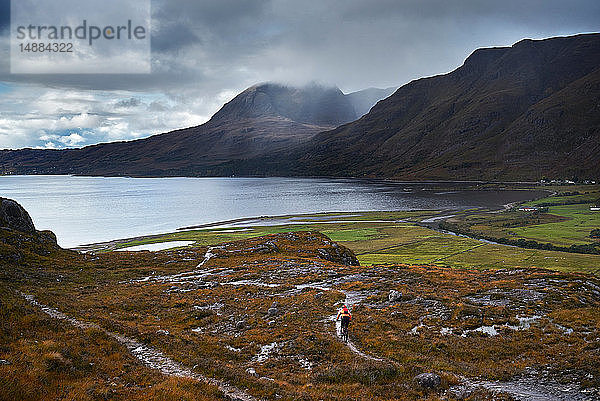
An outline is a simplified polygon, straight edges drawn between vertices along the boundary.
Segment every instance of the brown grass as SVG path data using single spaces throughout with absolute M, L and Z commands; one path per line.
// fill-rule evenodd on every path
M 444 389 L 459 382 L 460 376 L 502 380 L 514 377 L 528 367 L 546 367 L 558 378 L 567 370 L 584 386 L 600 388 L 599 321 L 598 280 L 592 276 L 535 269 L 489 271 L 401 265 L 371 266 L 344 266 L 320 258 L 318 249 L 329 246 L 324 238 L 313 233 L 297 233 L 297 239 L 275 236 L 231 243 L 201 269 L 214 274 L 181 284 L 170 281 L 130 281 L 134 279 L 190 272 L 203 260 L 206 248 L 172 251 L 86 255 L 58 252 L 44 258 L 28 255 L 21 264 L 9 264 L 2 270 L 0 359 L 10 360 L 11 365 L 0 365 L 0 399 L 201 399 L 219 399 L 222 395 L 213 387 L 190 380 L 164 377 L 140 364 L 126 349 L 98 330 L 81 330 L 53 320 L 24 302 L 14 290 L 34 294 L 38 300 L 81 320 L 98 323 L 103 328 L 138 339 L 199 373 L 223 379 L 261 398 L 290 400 L 347 399 L 397 400 L 442 399 Z M 328 318 L 336 312 L 345 290 L 365 295 L 364 301 L 354 306 L 351 339 L 362 351 L 386 359 L 382 362 L 372 362 L 353 353 L 333 335 L 334 325 Z M 429 391 L 419 388 L 412 379 L 418 374 L 431 371 L 442 375 L 442 390 Z M 527 330 L 512 330 L 503 326 L 519 324 L 519 317 L 540 315 Z M 473 330 L 483 325 L 496 325 L 499 335 L 492 337 Z M 330 292 L 312 288 L 296 289 L 296 284 L 329 283 Z M 276 343 L 267 359 L 257 359 L 263 346 Z M 392 289 L 403 292 L 402 299 L 391 304 L 387 297 Z M 471 399 L 491 399 L 490 394 L 479 390 Z M 453 335 L 442 335 L 441 328 L 452 329 Z M 260 247 L 268 242 L 277 246 L 270 250 Z M 275 301 L 278 313 L 268 314 Z M 276 285 L 272 287 L 256 285 L 252 281 Z M 246 279 L 249 284 L 227 284 Z M 568 335 L 560 327 L 573 329 Z M 480 299 L 497 301 L 488 305 Z

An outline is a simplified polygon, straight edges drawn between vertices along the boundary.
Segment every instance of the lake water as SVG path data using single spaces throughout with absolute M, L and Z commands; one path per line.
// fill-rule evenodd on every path
M 0 196 L 15 199 L 27 209 L 38 229 L 49 229 L 56 233 L 60 246 L 67 247 L 141 235 L 169 232 L 181 227 L 244 217 L 332 211 L 451 209 L 484 206 L 493 207 L 532 197 L 531 192 L 517 191 L 465 191 L 458 189 L 461 184 L 444 184 L 448 187 L 456 186 L 456 190 L 436 191 L 431 183 L 396 183 L 343 179 L 251 178 L 147 178 L 44 176 L 2 176 L 0 180 Z M 538 191 L 534 195 L 540 196 L 542 192 Z

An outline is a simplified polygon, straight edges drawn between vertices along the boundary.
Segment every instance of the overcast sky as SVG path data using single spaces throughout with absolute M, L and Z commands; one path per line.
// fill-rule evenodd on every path
M 448 72 L 458 67 L 473 50 L 479 47 L 508 46 L 524 38 L 538 38 L 600 31 L 600 0 L 485 1 L 411 0 L 152 0 L 152 74 L 63 75 L 10 75 L 9 46 L 10 0 L 0 0 L 0 149 L 28 147 L 51 148 L 77 147 L 100 142 L 133 139 L 205 122 L 223 104 L 245 88 L 259 82 L 273 81 L 298 85 L 313 82 L 339 86 L 345 93 L 365 88 L 400 86 L 416 78 Z

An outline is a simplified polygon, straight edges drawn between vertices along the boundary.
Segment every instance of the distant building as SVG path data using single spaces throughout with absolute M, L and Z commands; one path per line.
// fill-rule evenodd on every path
M 536 211 L 539 209 L 536 207 L 521 207 L 517 210 L 522 211 L 529 212 Z
M 593 211 L 600 211 L 600 206 L 590 206 L 590 210 Z

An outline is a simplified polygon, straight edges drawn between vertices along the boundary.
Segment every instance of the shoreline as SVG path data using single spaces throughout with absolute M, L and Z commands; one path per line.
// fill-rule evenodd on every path
M 207 179 L 233 178 L 250 179 L 282 178 L 291 179 L 321 179 L 344 180 L 357 180 L 373 182 L 380 182 L 406 184 L 429 184 L 444 183 L 467 184 L 527 185 L 544 186 L 540 181 L 517 181 L 471 180 L 467 179 L 461 180 L 426 179 L 416 180 L 409 180 L 398 178 L 373 178 L 354 176 L 305 176 L 283 175 L 271 175 L 267 176 L 257 175 L 207 176 L 163 175 L 131 175 L 127 174 L 121 175 L 105 175 L 83 174 L 35 174 L 0 174 L 0 177 L 26 177 L 30 176 L 65 177 L 98 178 L 124 178 L 147 179 L 178 178 Z M 577 185 L 587 185 L 582 183 Z
M 119 245 L 125 244 L 137 241 L 149 241 L 162 238 L 168 235 L 188 231 L 210 229 L 243 228 L 303 224 L 327 224 L 327 220 L 313 221 L 290 221 L 294 219 L 305 219 L 316 218 L 325 216 L 333 218 L 337 216 L 356 215 L 371 213 L 420 212 L 435 214 L 428 222 L 423 221 L 413 222 L 418 226 L 424 227 L 435 231 L 444 232 L 438 228 L 440 222 L 453 216 L 457 213 L 464 213 L 472 208 L 464 208 L 455 209 L 418 209 L 402 211 L 395 210 L 381 211 L 374 210 L 358 211 L 336 211 L 275 215 L 264 215 L 222 220 L 175 228 L 174 231 L 162 233 L 143 235 L 85 244 L 74 247 L 67 248 L 78 252 L 109 251 L 120 249 Z M 532 199 L 515 201 L 495 207 L 475 207 L 475 211 L 493 214 L 506 211 L 518 204 L 545 198 L 554 195 L 555 191 L 529 188 L 522 191 L 532 191 L 536 190 L 546 192 L 546 196 L 534 197 Z M 348 220 L 342 221 L 331 221 L 328 223 L 350 223 L 354 221 Z M 259 224 L 281 220 L 281 224 Z M 438 215 L 445 212 L 455 214 L 444 216 Z M 482 189 L 476 191 L 490 191 L 499 189 Z M 458 233 L 448 232 L 447 234 L 459 236 Z M 156 243 L 167 242 L 168 238 L 164 241 L 156 241 Z M 400 222 L 395 219 L 388 222 Z M 250 223 L 245 225 L 239 223 Z M 476 240 L 480 239 L 468 237 Z
M 107 249 L 113 245 L 117 245 L 134 241 L 149 240 L 162 237 L 174 233 L 212 228 L 219 229 L 235 228 L 239 231 L 251 227 L 264 227 L 257 224 L 253 225 L 235 226 L 231 224 L 246 222 L 261 222 L 281 220 L 297 218 L 305 218 L 325 216 L 330 216 L 334 218 L 338 215 L 345 215 L 354 214 L 358 215 L 366 213 L 392 213 L 397 211 L 361 211 L 357 212 L 337 211 L 332 212 L 321 212 L 279 215 L 247 217 L 218 221 L 196 225 L 177 228 L 175 231 L 156 234 L 152 234 L 116 239 L 94 243 L 85 244 L 67 249 L 83 252 L 91 250 L 90 248 L 101 248 L 97 250 Z M 281 224 L 272 224 L 266 226 L 271 226 L 299 224 L 328 224 L 327 220 L 319 221 L 302 221 L 292 222 L 288 221 Z M 417 210 L 420 212 L 438 212 L 443 210 Z

